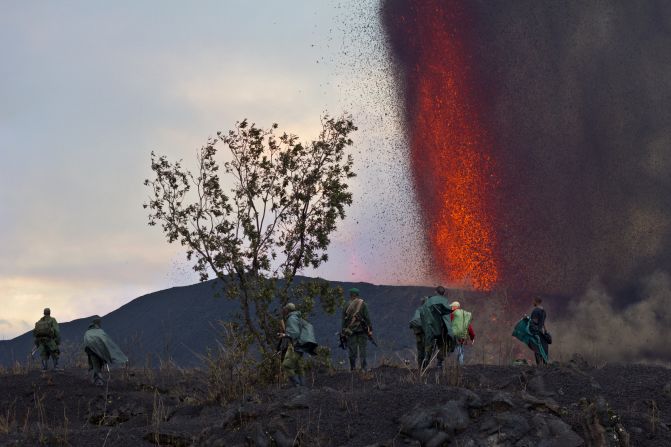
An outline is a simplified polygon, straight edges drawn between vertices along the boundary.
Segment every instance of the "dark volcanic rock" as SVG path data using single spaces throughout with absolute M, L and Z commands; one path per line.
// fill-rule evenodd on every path
M 400 419 L 400 432 L 407 435 L 424 443 L 432 442 L 433 439 L 443 438 L 448 439 L 457 432 L 463 430 L 468 426 L 469 420 L 469 416 L 463 402 L 451 400 L 442 405 L 428 408 L 416 407 L 409 413 Z M 446 437 L 440 433 L 445 433 Z
M 106 445 L 283 446 L 375 446 L 380 447 L 457 445 L 461 446 L 576 447 L 606 441 L 605 446 L 642 446 L 659 447 L 671 445 L 671 433 L 668 429 L 671 400 L 659 389 L 671 381 L 671 371 L 665 368 L 636 365 L 614 365 L 577 372 L 573 368 L 560 365 L 526 373 L 529 378 L 541 376 L 547 390 L 564 390 L 551 398 L 530 393 L 528 382 L 520 381 L 520 367 L 482 366 L 471 365 L 463 370 L 463 381 L 469 388 L 449 386 L 449 375 L 421 379 L 417 374 L 404 368 L 382 367 L 365 374 L 338 372 L 314 376 L 314 386 L 299 390 L 274 386 L 252 388 L 245 399 L 228 402 L 209 402 L 204 372 L 179 370 L 154 372 L 133 371 L 111 382 L 108 394 L 89 384 L 81 370 L 68 370 L 62 373 L 42 375 L 38 372 L 3 376 L 0 385 L 0 445 L 63 445 L 65 437 L 70 445 Z M 593 379 L 602 386 L 597 395 L 589 385 Z M 473 386 L 481 382 L 481 376 L 486 377 L 489 387 Z M 189 399 L 183 398 L 187 387 Z

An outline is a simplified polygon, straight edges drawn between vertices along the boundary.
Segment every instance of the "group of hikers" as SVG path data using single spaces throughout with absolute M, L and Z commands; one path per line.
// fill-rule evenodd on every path
M 443 366 L 445 358 L 449 353 L 454 352 L 458 363 L 464 365 L 466 346 L 475 342 L 475 334 L 472 324 L 472 313 L 463 309 L 458 301 L 448 302 L 445 287 L 439 286 L 435 288 L 435 295 L 422 298 L 420 306 L 416 309 L 409 325 L 415 336 L 417 352 L 417 365 L 420 370 L 426 369 L 435 357 L 439 368 Z M 282 355 L 282 366 L 291 383 L 297 386 L 304 386 L 302 357 L 305 353 L 314 354 L 317 346 L 312 325 L 303 319 L 293 303 L 289 303 L 283 307 L 283 331 L 279 333 L 278 353 Z M 341 347 L 348 350 L 350 371 L 355 371 L 359 359 L 361 371 L 367 371 L 367 345 L 369 341 L 375 344 L 371 319 L 367 304 L 361 297 L 358 288 L 350 288 L 349 293 L 350 299 L 342 311 L 341 329 L 339 333 Z M 536 296 L 533 302 L 534 308 L 529 317 L 525 316 L 515 327 L 512 335 L 527 345 L 534 353 L 537 366 L 548 364 L 548 345 L 553 341 L 545 326 L 546 313 L 541 305 L 542 299 Z
M 458 363 L 464 365 L 466 347 L 475 342 L 475 334 L 472 324 L 472 313 L 463 309 L 458 301 L 448 302 L 445 287 L 437 286 L 433 296 L 423 297 L 408 325 L 415 335 L 417 352 L 417 367 L 424 371 L 435 358 L 439 368 L 443 366 L 446 356 L 454 351 Z M 304 319 L 293 303 L 287 303 L 282 310 L 283 315 L 277 350 L 282 359 L 282 368 L 293 385 L 304 386 L 304 373 L 303 358 L 304 354 L 316 355 L 317 344 L 312 325 Z M 355 371 L 358 359 L 362 371 L 368 371 L 367 354 L 367 345 L 369 341 L 375 344 L 372 324 L 367 304 L 360 296 L 360 290 L 352 287 L 349 291 L 350 301 L 343 307 L 340 333 L 340 346 L 348 351 L 350 371 Z M 129 360 L 101 327 L 101 318 L 94 318 L 85 333 L 83 339 L 84 351 L 87 355 L 91 382 L 101 387 L 105 382 L 101 371 L 107 364 L 124 364 Z M 553 341 L 545 328 L 546 313 L 541 305 L 542 301 L 538 297 L 533 299 L 534 308 L 529 317 L 524 317 L 515 327 L 512 335 L 527 345 L 534 353 L 537 365 L 547 364 L 548 360 L 548 345 Z M 37 322 L 33 331 L 35 350 L 39 350 L 43 370 L 47 370 L 50 357 L 54 369 L 58 369 L 60 334 L 58 323 L 51 315 L 50 308 L 45 308 L 43 317 Z
M 83 345 L 87 358 L 91 382 L 97 386 L 102 386 L 106 383 L 102 373 L 104 367 L 110 364 L 123 364 L 129 361 L 121 350 L 101 327 L 102 323 L 101 318 L 95 317 L 83 335 Z M 43 317 L 36 322 L 33 334 L 35 348 L 33 354 L 38 350 L 41 359 L 42 369 L 46 371 L 49 365 L 49 359 L 51 359 L 54 370 L 59 370 L 59 362 L 61 338 L 59 326 L 56 319 L 52 317 L 50 308 L 44 308 Z

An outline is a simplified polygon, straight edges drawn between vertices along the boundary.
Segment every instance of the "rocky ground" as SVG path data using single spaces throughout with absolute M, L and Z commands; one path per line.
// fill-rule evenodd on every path
M 299 390 L 278 385 L 246 390 L 242 399 L 224 404 L 209 400 L 206 374 L 197 370 L 160 370 L 113 371 L 108 388 L 97 388 L 87 382 L 85 371 L 73 369 L 60 372 L 10 371 L 0 377 L 0 445 L 47 445 L 106 446 L 126 445 L 201 446 L 441 446 L 445 445 L 464 446 L 671 446 L 671 369 L 641 365 L 606 365 L 595 369 L 576 358 L 570 362 L 547 367 L 472 365 L 461 368 L 449 364 L 442 372 L 432 368 L 423 375 L 404 367 L 382 366 L 368 373 L 334 372 L 308 375 L 308 386 Z

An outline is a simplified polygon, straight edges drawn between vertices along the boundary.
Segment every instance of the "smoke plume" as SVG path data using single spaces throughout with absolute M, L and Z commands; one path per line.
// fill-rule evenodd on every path
M 556 323 L 548 322 L 548 328 L 555 336 L 556 343 L 551 346 L 551 355 L 555 358 L 567 359 L 574 353 L 579 353 L 594 364 L 609 361 L 632 361 L 649 360 L 671 362 L 671 346 L 668 342 L 667 332 L 671 324 L 671 307 L 667 305 L 671 292 L 671 279 L 667 273 L 657 272 L 641 280 L 640 301 L 629 305 L 618 305 L 598 281 L 593 281 L 586 293 L 571 305 L 564 318 Z
M 454 220 L 455 212 L 441 214 L 441 209 L 457 210 L 457 195 L 435 198 L 436 185 L 426 167 L 434 162 L 435 173 L 445 169 L 463 169 L 451 144 L 420 144 L 433 137 L 418 122 L 417 113 L 425 114 L 445 103 L 438 90 L 422 98 L 425 77 L 421 63 L 454 71 L 465 116 L 482 137 L 465 139 L 476 160 L 487 160 L 486 166 L 473 164 L 478 182 L 467 185 L 459 194 L 471 191 L 477 202 L 464 203 L 468 218 L 488 229 L 487 253 L 467 258 L 497 268 L 497 282 L 512 289 L 569 295 L 581 294 L 595 277 L 601 278 L 602 287 L 592 288 L 583 298 L 586 313 L 606 311 L 632 297 L 644 276 L 648 284 L 640 290 L 642 301 L 637 311 L 651 313 L 663 306 L 665 286 L 646 297 L 650 282 L 664 282 L 654 271 L 671 271 L 671 50 L 671 3 L 662 0 L 601 2 L 562 2 L 531 0 L 513 2 L 408 0 L 383 0 L 381 13 L 397 75 L 400 103 L 404 109 L 411 141 L 418 142 L 413 156 L 433 161 L 413 164 L 416 194 L 422 207 L 428 242 L 442 241 L 431 235 L 446 215 Z M 440 40 L 419 37 L 425 29 L 438 26 L 446 30 L 439 39 L 453 39 L 463 56 L 446 62 Z M 434 266 L 448 270 L 453 267 L 440 257 L 446 254 L 434 249 Z M 632 333 L 643 329 L 611 310 Z M 460 114 L 444 115 L 441 124 L 459 132 L 451 119 Z M 460 243 L 446 236 L 451 247 Z M 458 222 L 447 229 L 462 229 Z

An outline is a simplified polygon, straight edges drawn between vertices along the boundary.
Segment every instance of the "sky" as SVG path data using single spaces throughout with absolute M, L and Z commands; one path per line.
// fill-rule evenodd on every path
M 419 284 L 426 281 L 419 260 L 423 255 L 421 237 L 405 159 L 406 150 L 393 83 L 377 17 L 377 1 L 226 1 L 99 2 L 65 1 L 3 2 L 0 6 L 0 290 L 0 339 L 10 339 L 30 329 L 47 306 L 59 321 L 107 313 L 141 295 L 166 288 L 198 282 L 180 246 L 169 245 L 158 228 L 147 226 L 147 213 L 142 207 L 149 194 L 142 180 L 151 177 L 149 153 L 153 150 L 194 168 L 197 149 L 219 130 L 226 131 L 244 117 L 265 127 L 274 122 L 307 141 L 317 136 L 320 115 L 350 112 L 359 128 L 352 151 L 359 176 L 351 184 L 355 202 L 331 239 L 330 261 L 315 272 L 303 272 L 335 280 L 364 281 L 380 284 Z

